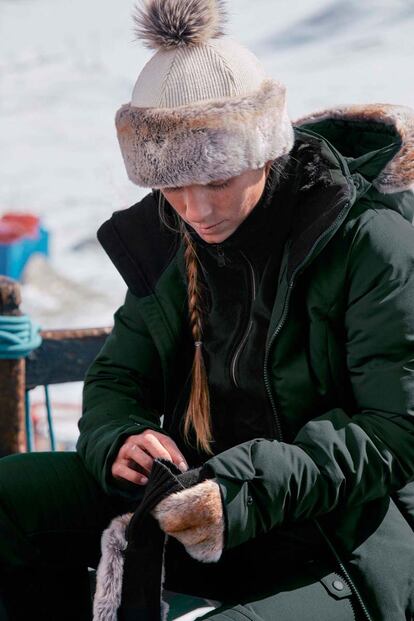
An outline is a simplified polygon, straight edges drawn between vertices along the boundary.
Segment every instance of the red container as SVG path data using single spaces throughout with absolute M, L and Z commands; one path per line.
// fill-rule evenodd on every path
M 3 215 L 0 220 L 0 242 L 5 243 L 18 239 L 25 236 L 35 239 L 39 236 L 39 231 L 40 221 L 39 217 L 29 213 L 12 213 L 10 212 Z

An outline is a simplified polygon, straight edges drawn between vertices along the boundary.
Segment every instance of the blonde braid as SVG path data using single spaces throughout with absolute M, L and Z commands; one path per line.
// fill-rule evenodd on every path
M 188 303 L 189 319 L 195 347 L 192 369 L 192 382 L 190 396 L 184 424 L 184 436 L 187 441 L 191 425 L 195 430 L 198 448 L 212 455 L 210 444 L 213 441 L 211 427 L 209 389 L 207 375 L 202 352 L 202 325 L 201 286 L 198 276 L 199 264 L 193 241 L 184 226 L 180 223 L 181 234 L 185 245 L 184 255 L 188 282 Z

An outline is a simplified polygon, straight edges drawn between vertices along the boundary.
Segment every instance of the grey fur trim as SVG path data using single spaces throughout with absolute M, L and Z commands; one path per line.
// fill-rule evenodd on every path
M 286 111 L 286 87 L 274 79 L 265 79 L 258 90 L 247 95 L 204 101 L 174 108 L 140 108 L 125 104 L 116 113 L 115 121 L 119 143 L 129 178 L 134 183 L 143 187 L 157 188 L 209 183 L 214 180 L 224 179 L 239 175 L 246 170 L 261 168 L 268 161 L 286 154 L 293 148 L 294 132 Z
M 127 546 L 125 531 L 134 513 L 126 513 L 113 519 L 107 529 L 103 531 L 101 539 L 101 548 L 102 554 L 96 574 L 96 587 L 93 605 L 93 621 L 117 621 L 117 612 L 121 602 L 124 560 L 123 553 Z M 170 604 L 162 598 L 163 589 L 166 576 L 165 565 L 165 555 L 168 538 L 166 534 L 164 542 L 162 557 L 161 590 L 160 608 L 161 612 L 161 621 L 167 621 Z
M 162 48 L 167 49 L 183 46 L 199 45 L 211 38 L 215 38 L 224 34 L 223 25 L 226 20 L 226 14 L 223 0 L 145 0 L 143 8 L 136 7 L 136 11 L 133 15 L 133 19 L 136 25 L 135 32 L 138 38 L 142 40 L 147 47 L 154 49 Z
M 357 104 L 322 110 L 302 117 L 293 123 L 298 126 L 325 120 L 332 118 L 353 121 L 372 121 L 394 126 L 400 136 L 402 143 L 401 148 L 387 164 L 378 176 L 373 182 L 374 187 L 380 192 L 386 194 L 409 190 L 414 190 L 414 109 L 404 106 L 389 104 L 373 103 L 371 104 Z
M 125 536 L 125 530 L 133 514 L 127 513 L 113 519 L 107 529 L 103 531 L 101 539 L 101 547 L 102 555 L 98 567 L 96 577 L 96 587 L 93 605 L 93 621 L 117 621 L 117 611 L 121 601 L 124 559 L 122 553 L 126 548 L 127 544 Z
M 165 564 L 165 560 L 166 548 L 168 540 L 168 535 L 165 535 L 163 550 L 162 555 L 161 578 L 161 584 L 160 591 L 161 595 L 160 599 L 161 621 L 167 621 L 170 607 L 169 603 L 162 598 L 164 586 L 166 575 Z

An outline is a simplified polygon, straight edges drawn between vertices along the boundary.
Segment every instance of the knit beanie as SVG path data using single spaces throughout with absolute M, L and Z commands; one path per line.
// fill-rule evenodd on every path
M 214 180 L 231 178 L 249 169 L 261 168 L 268 161 L 281 157 L 290 151 L 294 142 L 294 132 L 286 110 L 286 87 L 280 82 L 266 76 L 264 69 L 254 54 L 242 45 L 225 35 L 224 28 L 227 17 L 223 0 L 142 0 L 133 15 L 136 34 L 147 46 L 156 50 L 137 78 L 130 101 L 117 111 L 115 119 L 118 139 L 128 176 L 133 183 L 143 187 L 157 188 L 209 183 Z

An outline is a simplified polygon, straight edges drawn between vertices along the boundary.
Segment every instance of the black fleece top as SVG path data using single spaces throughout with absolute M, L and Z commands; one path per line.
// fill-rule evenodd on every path
M 215 454 L 242 442 L 258 437 L 273 437 L 271 403 L 264 384 L 264 361 L 266 337 L 277 286 L 282 251 L 289 234 L 292 218 L 290 206 L 283 198 L 283 183 L 278 182 L 277 174 L 271 170 L 266 186 L 259 201 L 247 217 L 231 235 L 221 243 L 209 243 L 202 239 L 192 227 L 185 225 L 195 243 L 202 268 L 200 275 L 205 286 L 203 305 L 206 309 L 203 320 L 203 353 L 208 375 L 214 443 L 211 448 Z
M 264 362 L 266 338 L 275 297 L 284 245 L 289 242 L 289 235 L 294 219 L 292 209 L 295 201 L 289 200 L 292 184 L 288 178 L 278 184 L 276 175 L 272 174 L 259 202 L 232 235 L 218 245 L 206 242 L 188 224 L 186 227 L 197 246 L 197 253 L 202 264 L 202 278 L 207 290 L 207 311 L 204 315 L 203 350 L 210 392 L 212 427 L 215 442 L 210 446 L 215 454 L 248 440 L 260 437 L 274 438 L 272 408 L 264 382 Z M 247 561 L 261 563 L 265 558 L 271 561 L 276 551 L 282 566 L 319 555 L 324 546 L 320 535 L 313 522 L 306 521 L 273 531 L 271 538 L 259 537 L 235 549 L 231 554 L 240 555 L 240 566 L 245 567 Z M 191 468 L 205 462 L 210 456 L 193 450 L 175 437 Z M 195 352 L 192 343 L 191 356 Z M 206 475 L 202 467 L 200 475 Z

